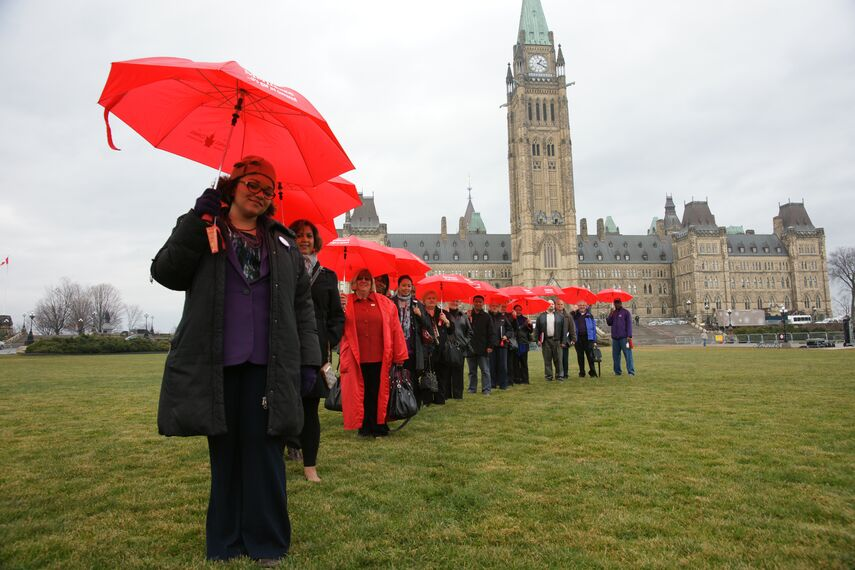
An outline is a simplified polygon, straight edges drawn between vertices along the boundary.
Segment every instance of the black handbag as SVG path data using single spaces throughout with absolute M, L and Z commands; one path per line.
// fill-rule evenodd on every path
M 599 347 L 595 345 L 592 350 L 593 354 L 593 360 L 598 363 L 602 362 L 602 353 Z
M 387 410 L 387 421 L 401 420 L 411 418 L 417 414 L 419 408 L 410 379 L 408 371 L 398 366 L 393 366 L 390 375 L 390 389 L 389 400 Z
M 421 389 L 431 391 L 433 394 L 439 391 L 437 375 L 430 364 L 430 357 L 429 360 L 429 368 L 423 372 L 419 382 Z
M 514 352 L 518 351 L 519 347 L 519 344 L 516 338 L 510 336 L 508 340 L 509 344 L 509 349 Z
M 339 374 L 334 374 L 331 368 L 328 368 L 325 373 L 324 380 L 325 385 L 328 386 L 328 392 L 325 398 L 324 407 L 328 410 L 342 412 L 341 391 L 341 382 Z M 337 366 L 337 372 L 340 365 L 340 361 Z
M 458 366 L 463 364 L 464 359 L 464 355 L 459 342 L 455 337 L 449 337 L 443 349 L 443 361 L 448 364 Z

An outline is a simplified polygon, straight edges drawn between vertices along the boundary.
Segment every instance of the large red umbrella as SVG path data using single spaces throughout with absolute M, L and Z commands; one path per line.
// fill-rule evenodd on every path
M 336 273 L 342 281 L 346 281 L 348 274 L 352 275 L 363 269 L 368 269 L 374 276 L 394 272 L 395 264 L 395 256 L 385 246 L 353 236 L 337 238 L 325 245 L 318 254 L 318 260 L 320 264 Z
M 608 288 L 602 290 L 597 293 L 597 297 L 598 301 L 606 303 L 611 303 L 618 299 L 622 302 L 627 302 L 634 298 L 632 295 L 619 289 Z
M 500 292 L 512 298 L 524 298 L 535 297 L 539 295 L 530 288 L 519 286 L 509 286 L 507 287 L 499 288 Z
M 547 285 L 543 286 L 539 286 L 533 287 L 530 289 L 537 295 L 554 297 L 563 298 L 565 293 L 560 287 L 554 286 Z
M 233 61 L 217 63 L 197 62 L 185 59 L 168 57 L 139 59 L 113 63 L 99 102 L 103 106 L 109 145 L 115 149 L 108 120 L 111 112 L 156 147 L 218 169 L 229 168 L 244 156 L 252 154 L 264 157 L 272 163 L 280 180 L 309 187 L 319 184 L 354 168 L 326 121 L 304 97 L 290 88 L 270 83 L 256 76 Z
M 590 305 L 598 302 L 597 296 L 594 292 L 584 287 L 573 286 L 563 289 L 565 295 L 562 299 L 571 304 L 578 304 L 578 302 L 583 301 Z
M 488 283 L 483 281 L 475 280 L 471 280 L 477 292 L 472 296 L 479 295 L 483 295 L 486 304 L 499 304 L 506 303 L 510 298 L 510 297 Z
M 354 184 L 340 177 L 336 177 L 313 187 L 305 187 L 294 184 L 281 184 L 274 200 L 274 205 L 276 209 L 276 218 L 286 226 L 299 219 L 305 219 L 316 225 L 325 244 L 337 237 L 334 220 L 338 216 L 361 205 L 362 201 Z
M 409 275 L 414 283 L 424 278 L 431 269 L 431 267 L 416 255 L 403 248 L 388 248 L 395 255 L 396 261 L 396 270 L 394 275 L 390 275 L 390 282 L 396 281 L 398 276 L 405 275 Z
M 550 305 L 550 301 L 537 297 L 525 297 L 523 298 L 513 299 L 507 303 L 507 312 L 511 312 L 514 306 L 519 305 L 522 307 L 524 316 L 544 312 Z
M 417 282 L 417 290 L 422 294 L 431 290 L 439 291 L 441 299 L 452 300 L 463 300 L 471 298 L 477 291 L 471 280 L 460 275 L 454 274 L 432 275 Z

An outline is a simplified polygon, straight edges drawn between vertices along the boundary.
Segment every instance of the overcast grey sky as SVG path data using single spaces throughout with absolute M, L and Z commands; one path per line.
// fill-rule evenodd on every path
M 169 331 L 179 319 L 184 296 L 148 282 L 149 260 L 167 237 L 176 219 L 213 178 L 213 170 L 153 148 L 115 118 L 112 122 L 119 153 L 108 149 L 98 99 L 112 61 L 155 56 L 184 57 L 201 61 L 235 60 L 268 81 L 298 89 L 327 119 L 358 170 L 345 175 L 376 197 L 379 213 L 391 232 L 438 232 L 440 216 L 447 215 L 452 225 L 465 208 L 467 177 L 471 175 L 474 201 L 490 232 L 509 232 L 504 79 L 517 33 L 521 0 L 401 1 L 150 1 L 142 2 L 3 0 L 0 4 L 0 53 L 4 88 L 0 92 L 0 194 L 0 259 L 10 256 L 9 272 L 0 268 L 0 309 L 19 321 L 23 312 L 31 310 L 46 286 L 66 276 L 83 284 L 114 283 L 127 301 L 156 316 L 156 328 Z M 683 201 L 708 198 L 719 225 L 740 225 L 768 234 L 779 202 L 804 199 L 814 224 L 826 228 L 829 249 L 855 243 L 853 216 L 855 174 L 855 2 L 848 0 L 787 1 L 542 0 L 547 21 L 567 59 L 573 145 L 577 216 L 592 219 L 611 214 L 624 233 L 644 233 L 654 215 L 662 215 L 665 193 L 673 194 L 681 214 Z

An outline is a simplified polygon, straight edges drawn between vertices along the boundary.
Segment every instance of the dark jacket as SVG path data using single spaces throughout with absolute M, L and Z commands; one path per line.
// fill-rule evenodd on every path
M 515 335 L 518 342 L 519 350 L 520 353 L 528 352 L 533 328 L 528 318 L 523 315 L 519 315 L 514 319 L 512 321 Z
M 432 325 L 431 330 L 433 336 L 437 339 L 436 343 L 426 347 L 426 354 L 431 358 L 431 363 L 435 364 L 442 361 L 442 356 L 449 337 L 454 335 L 454 329 L 455 325 L 448 312 L 437 307 L 433 316 L 430 315 L 425 308 L 425 314 L 428 320 Z M 440 322 L 439 317 L 441 313 L 445 315 L 448 320 L 448 324 L 443 326 Z
M 498 345 L 499 339 L 491 315 L 486 311 L 477 312 L 473 309 L 470 314 L 470 322 L 473 333 L 470 343 L 472 348 L 473 356 L 487 356 L 486 348 L 493 348 Z
M 498 340 L 496 346 L 503 348 L 508 348 L 510 342 L 501 340 L 503 336 L 509 339 L 514 336 L 513 325 L 508 315 L 504 311 L 499 311 L 494 313 L 490 313 L 493 320 L 494 327 L 496 332 L 496 336 Z
M 562 313 L 555 311 L 554 313 L 555 317 L 554 334 L 553 338 L 561 343 L 568 343 L 569 327 L 569 319 L 565 319 Z M 547 311 L 539 315 L 536 321 L 535 328 L 535 332 L 538 342 L 541 342 L 546 335 L 547 327 Z
M 570 312 L 576 326 L 577 334 L 581 335 L 580 331 L 584 325 L 586 340 L 596 342 L 597 338 L 596 321 L 588 308 L 583 314 L 580 310 Z
M 311 287 L 321 358 L 321 363 L 330 362 L 330 350 L 338 344 L 343 333 L 345 316 L 341 304 L 338 288 L 338 279 L 334 272 L 316 263 L 309 278 L 319 271 Z M 324 393 L 323 378 L 319 375 L 314 388 L 306 397 L 322 397 Z
M 227 432 L 223 388 L 223 373 L 226 252 L 221 249 L 216 255 L 210 252 L 204 221 L 191 212 L 180 217 L 170 237 L 154 258 L 151 267 L 151 276 L 166 288 L 186 292 L 183 313 L 167 354 L 158 410 L 158 429 L 161 434 L 178 436 L 217 435 Z M 321 362 L 315 319 L 309 284 L 302 257 L 297 250 L 291 231 L 276 222 L 259 218 L 269 258 L 270 308 L 269 345 L 265 401 L 258 403 L 268 408 L 268 434 L 274 436 L 296 436 L 301 432 L 303 419 L 300 366 L 320 366 Z
M 457 342 L 457 344 L 461 349 L 465 356 L 469 355 L 471 347 L 471 339 L 474 333 L 467 314 L 459 310 L 451 310 L 447 311 L 447 316 L 454 326 L 453 332 L 453 336 Z
M 418 308 L 421 314 L 420 318 L 413 313 L 410 321 L 411 323 L 410 338 L 407 342 L 410 354 L 410 358 L 414 359 L 415 365 L 415 370 L 423 370 L 425 367 L 425 349 L 422 340 L 422 330 L 433 331 L 429 321 L 424 304 L 413 296 L 411 303 L 413 308 Z M 391 299 L 397 310 L 399 298 L 396 294 Z
M 611 336 L 613 339 L 632 338 L 632 318 L 630 312 L 626 309 L 622 307 L 620 309 L 612 311 L 606 319 L 607 324 L 611 327 Z

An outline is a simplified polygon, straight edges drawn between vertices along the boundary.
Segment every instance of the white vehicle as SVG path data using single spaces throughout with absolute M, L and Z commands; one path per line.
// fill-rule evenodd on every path
M 812 322 L 812 317 L 809 315 L 790 315 L 787 319 L 788 323 L 796 325 L 809 324 Z

